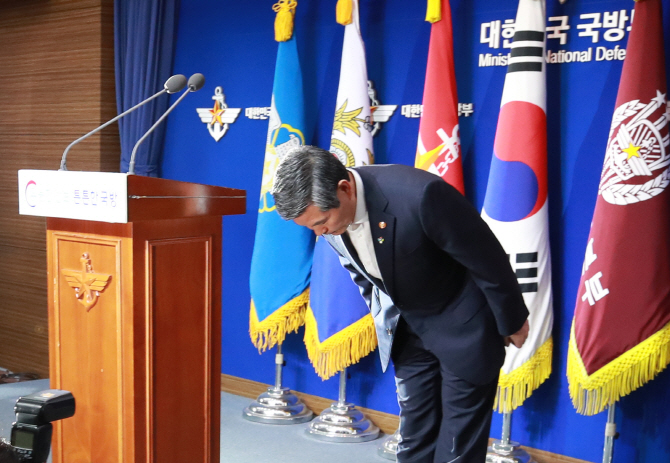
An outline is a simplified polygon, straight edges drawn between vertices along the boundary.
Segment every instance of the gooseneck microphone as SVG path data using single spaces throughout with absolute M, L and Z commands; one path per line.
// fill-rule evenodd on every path
M 128 175 L 135 175 L 135 157 L 139 146 L 182 100 L 188 93 L 197 91 L 203 87 L 205 82 L 204 76 L 200 73 L 195 73 L 188 80 L 188 84 L 187 89 L 167 110 L 137 142 L 134 147 L 131 156 L 129 164 Z
M 100 126 L 76 140 L 69 145 L 68 145 L 63 154 L 59 171 L 67 171 L 66 163 L 67 153 L 73 146 L 106 127 L 119 119 L 166 92 L 170 94 L 180 92 L 186 85 L 186 76 L 179 74 L 171 76 L 165 83 L 163 90 L 160 91 L 146 99 Z

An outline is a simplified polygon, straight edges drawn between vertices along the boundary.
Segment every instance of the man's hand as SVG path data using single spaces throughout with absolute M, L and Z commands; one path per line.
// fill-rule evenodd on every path
M 528 336 L 529 330 L 529 324 L 527 319 L 524 324 L 519 331 L 512 335 L 505 337 L 505 344 L 507 347 L 510 343 L 518 348 L 522 347 Z

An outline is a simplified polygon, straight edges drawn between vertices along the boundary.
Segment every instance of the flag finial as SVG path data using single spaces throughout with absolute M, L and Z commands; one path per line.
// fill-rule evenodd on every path
M 441 20 L 441 0 L 427 0 L 427 9 L 426 16 L 425 20 L 431 23 L 434 23 Z
M 352 23 L 353 0 L 338 0 L 336 7 L 336 19 L 339 24 L 343 25 L 347 25 Z
M 275 41 L 282 42 L 289 40 L 292 36 L 293 30 L 293 20 L 297 4 L 297 0 L 280 0 L 275 4 L 273 6 L 273 11 L 277 12 L 274 25 L 275 31 Z

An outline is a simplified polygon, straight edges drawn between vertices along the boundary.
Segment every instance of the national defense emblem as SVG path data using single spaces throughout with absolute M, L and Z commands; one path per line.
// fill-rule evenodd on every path
M 231 123 L 235 122 L 242 108 L 229 108 L 225 101 L 225 97 L 221 86 L 215 87 L 215 95 L 211 98 L 215 101 L 213 108 L 195 108 L 202 122 L 206 124 L 210 135 L 218 142 L 226 133 Z
M 383 123 L 387 122 L 394 113 L 397 108 L 397 105 L 381 105 L 377 97 L 376 90 L 373 81 L 368 80 L 368 95 L 370 99 L 371 120 L 368 122 L 371 127 L 371 134 L 374 138 L 379 132 Z
M 633 100 L 621 105 L 614 111 L 605 160 L 598 193 L 610 204 L 625 205 L 647 200 L 663 192 L 670 181 L 670 174 L 668 166 L 670 162 L 668 131 L 667 124 L 670 117 L 664 94 L 657 90 L 657 96 L 648 102 Z
M 112 277 L 112 275 L 97 273 L 93 270 L 90 257 L 88 253 L 83 253 L 80 259 L 82 270 L 75 270 L 63 269 L 62 272 L 69 286 L 75 290 L 75 297 L 86 309 L 88 313 L 97 303 L 100 293 L 104 291 Z

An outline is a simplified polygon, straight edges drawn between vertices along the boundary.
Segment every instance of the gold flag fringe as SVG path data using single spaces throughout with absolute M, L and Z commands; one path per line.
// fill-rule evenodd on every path
M 336 7 L 336 20 L 339 24 L 343 25 L 347 25 L 352 23 L 353 4 L 352 0 L 338 0 Z
M 507 374 L 501 371 L 494 405 L 493 409 L 500 413 L 509 413 L 521 405 L 549 376 L 551 372 L 552 366 L 553 339 L 550 336 L 531 357 L 520 366 Z
M 653 379 L 659 373 L 665 369 L 670 361 L 670 323 L 666 324 L 663 328 L 607 364 L 591 375 L 587 373 L 576 344 L 574 323 L 573 319 L 568 349 L 567 372 L 570 396 L 578 413 L 586 415 L 593 415 L 601 412 L 607 407 Z
M 427 0 L 427 10 L 425 19 L 427 22 L 434 23 L 441 20 L 441 0 Z
M 283 342 L 287 333 L 295 332 L 304 324 L 305 318 L 305 311 L 308 305 L 309 299 L 309 287 L 303 293 L 285 304 L 263 320 L 259 321 L 253 300 L 251 301 L 249 327 L 250 336 L 253 344 L 258 350 L 261 353 Z
M 280 0 L 275 4 L 273 6 L 273 10 L 277 13 L 274 24 L 275 36 L 275 41 L 280 42 L 288 41 L 292 37 L 295 9 L 298 3 L 294 0 Z
M 318 376 L 325 380 L 333 376 L 340 371 L 356 363 L 375 349 L 377 345 L 376 333 L 372 316 L 368 314 L 356 322 L 320 343 L 318 333 L 317 324 L 312 311 L 308 306 L 305 316 L 305 342 L 308 356 Z

